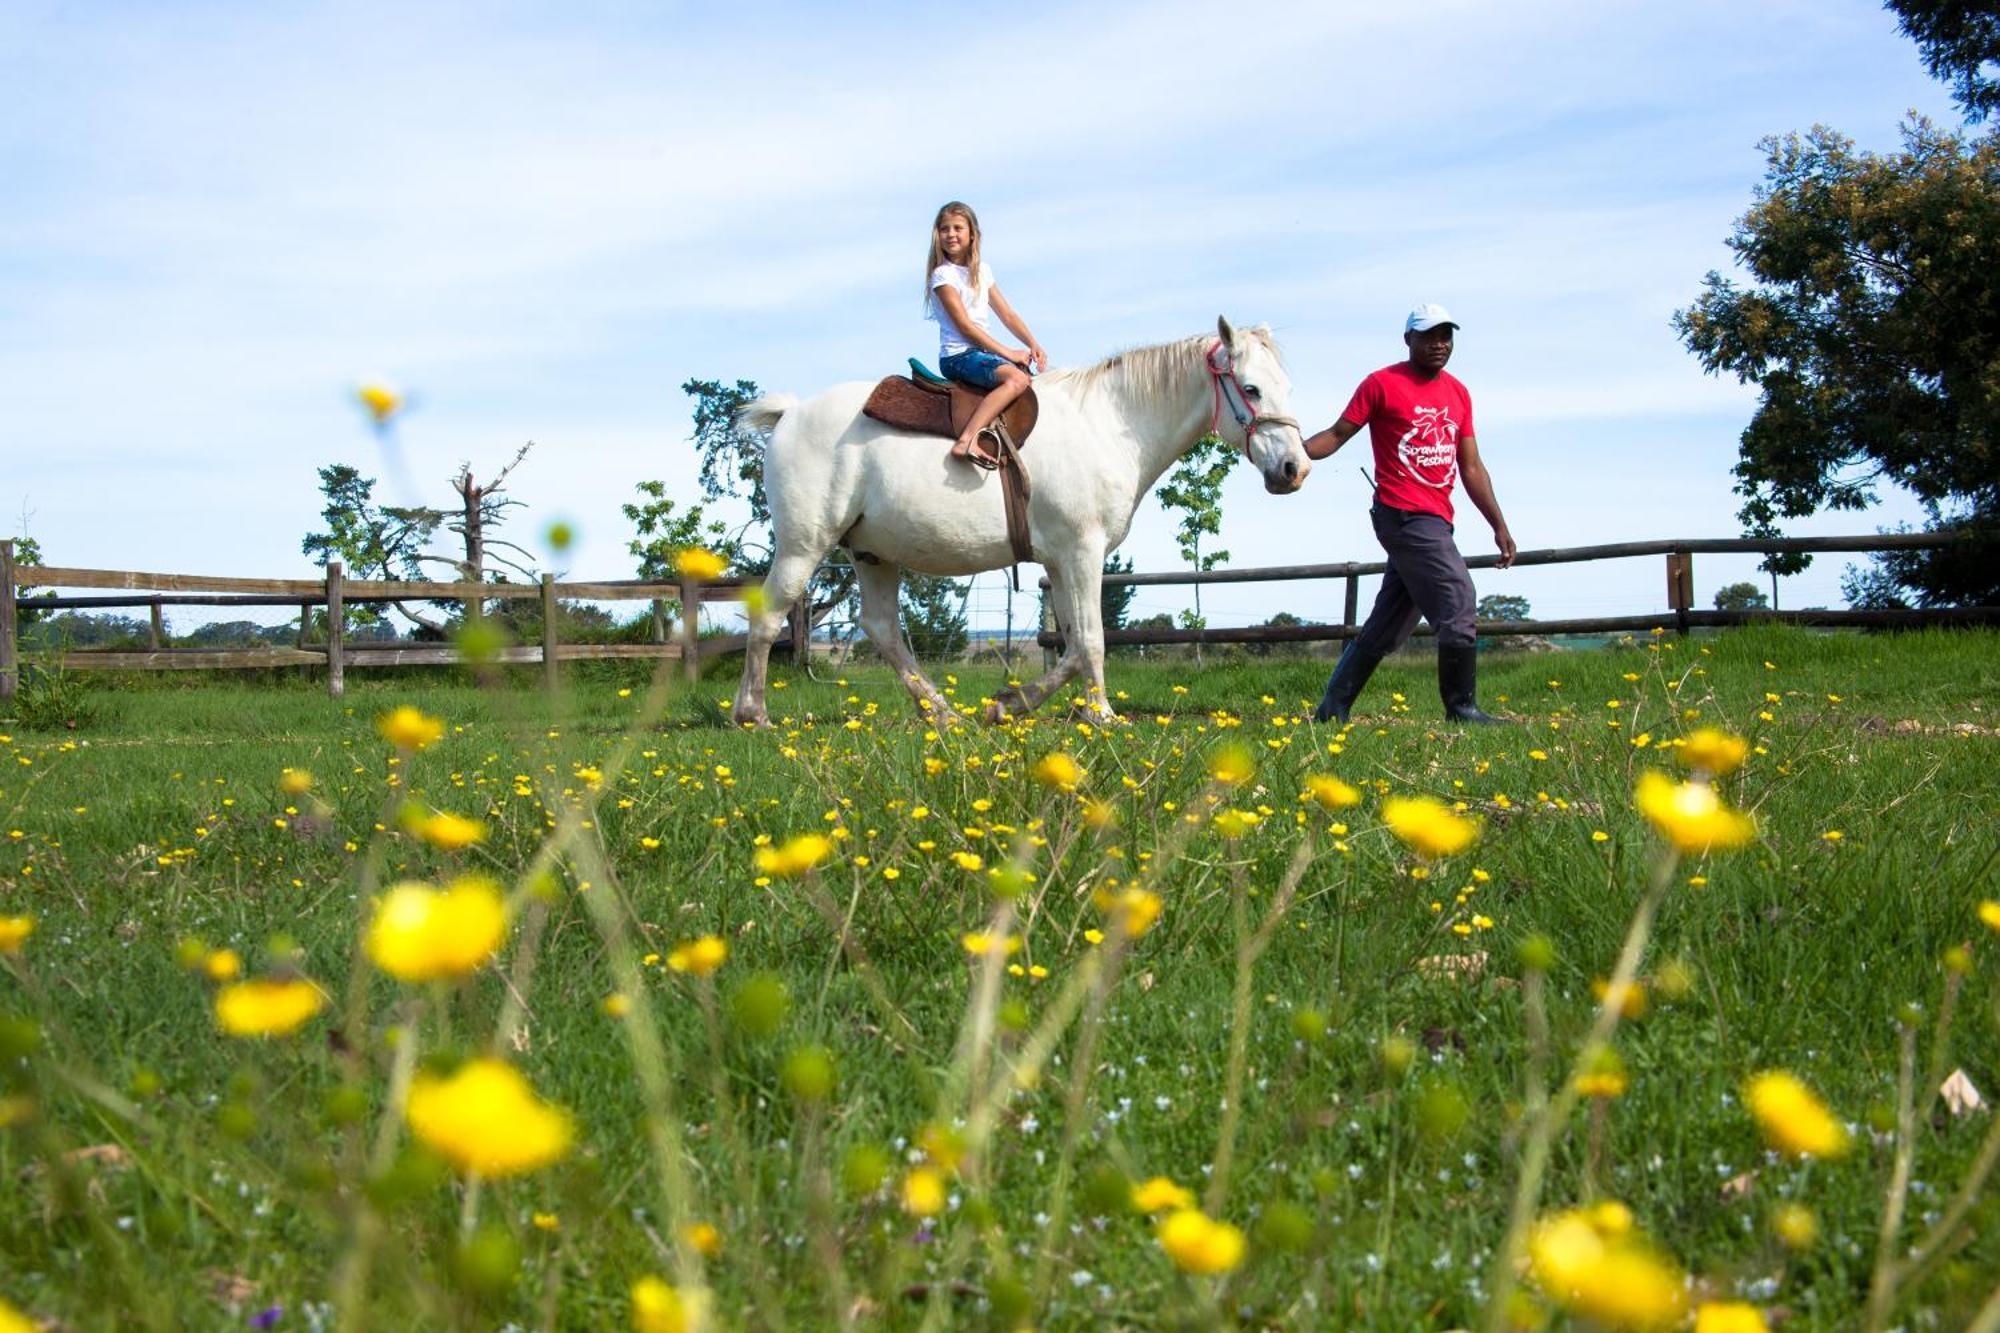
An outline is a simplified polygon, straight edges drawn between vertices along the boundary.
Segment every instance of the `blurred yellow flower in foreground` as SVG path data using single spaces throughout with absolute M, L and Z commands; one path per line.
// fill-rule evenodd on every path
M 1704 1302 L 1696 1311 L 1695 1333 L 1768 1333 L 1769 1325 L 1757 1307 L 1745 1302 Z
M 1749 741 L 1713 727 L 1702 727 L 1686 736 L 1676 751 L 1676 757 L 1683 766 L 1719 777 L 1733 772 L 1743 764 L 1749 752 Z
M 1361 794 L 1358 789 L 1338 778 L 1326 775 L 1309 775 L 1306 780 L 1308 793 L 1321 807 L 1330 812 L 1354 806 L 1360 802 Z
M 1381 812 L 1385 823 L 1400 840 L 1424 857 L 1448 856 L 1463 850 L 1476 840 L 1480 831 L 1479 820 L 1459 816 L 1441 802 L 1429 797 L 1391 797 L 1383 800 Z
M 426 715 L 414 706 L 402 705 L 377 718 L 376 725 L 378 732 L 391 743 L 405 750 L 420 750 L 437 741 L 443 735 L 444 727 L 442 720 Z
M 1706 781 L 1676 782 L 1661 772 L 1650 770 L 1641 775 L 1634 795 L 1635 806 L 1680 852 L 1728 851 L 1744 846 L 1754 838 L 1757 829 L 1750 816 L 1727 805 Z
M 690 547 L 677 552 L 674 558 L 674 569 L 684 578 L 700 581 L 712 581 L 722 577 L 726 569 L 726 561 L 714 553 L 700 547 Z
M 1212 1220 L 1197 1208 L 1188 1207 L 1173 1211 L 1159 1223 L 1156 1234 L 1163 1249 L 1176 1266 L 1188 1273 L 1202 1275 L 1224 1273 L 1240 1265 L 1245 1249 L 1245 1239 L 1241 1231 L 1232 1225 Z
M 322 993 L 311 981 L 295 979 L 258 979 L 226 986 L 216 995 L 215 1010 L 219 1024 L 229 1035 L 250 1037 L 285 1036 L 295 1032 L 320 1011 L 326 1001 Z
M 1156 1176 L 1132 1188 L 1132 1204 L 1138 1210 L 1147 1214 L 1193 1209 L 1197 1205 L 1194 1193 L 1163 1176 Z
M 996 956 L 1011 956 L 1019 952 L 1022 947 L 1022 941 L 1018 936 L 1006 935 L 995 935 L 982 931 L 966 932 L 961 938 L 961 944 L 967 953 L 975 957 Z
M 1996 931 L 2000 931 L 2000 901 L 1984 900 L 1978 905 L 1977 912 L 1978 918 L 1983 924 Z
M 0 1299 L 0 1333 L 36 1333 L 39 1326 L 6 1301 Z
M 1065 753 L 1055 752 L 1046 755 L 1035 764 L 1033 771 L 1034 779 L 1045 786 L 1066 792 L 1074 792 L 1084 776 L 1082 769 L 1072 757 Z
M 920 1166 L 911 1170 L 905 1178 L 901 1188 L 901 1205 L 906 1212 L 915 1217 L 932 1217 L 942 1211 L 946 1203 L 946 1187 L 943 1173 L 931 1166 Z
M 1214 780 L 1225 785 L 1238 785 L 1248 780 L 1254 773 L 1255 761 L 1248 748 L 1241 745 L 1232 744 L 1217 747 L 1207 758 L 1207 771 Z
M 1136 938 L 1145 934 L 1157 920 L 1164 905 L 1156 893 L 1132 886 L 1121 891 L 1099 890 L 1093 894 L 1094 905 L 1102 912 L 1121 922 L 1127 937 Z
M 405 403 L 404 395 L 392 386 L 377 380 L 358 385 L 354 393 L 357 400 L 377 426 L 385 425 L 401 410 Z
M 281 772 L 278 783 L 281 792 L 292 796 L 303 795 L 311 789 L 314 780 L 312 775 L 308 770 L 286 767 Z
M 804 875 L 824 862 L 831 855 L 832 847 L 830 840 L 820 834 L 808 833 L 792 838 L 781 847 L 759 847 L 755 854 L 755 866 L 761 873 L 782 878 L 790 878 Z
M 1797 1156 L 1838 1157 L 1850 1146 L 1847 1131 L 1812 1090 L 1796 1077 L 1784 1071 L 1768 1071 L 1754 1076 L 1745 1086 L 1744 1099 L 1772 1146 Z
M 1631 1232 L 1631 1214 L 1623 1205 L 1607 1201 L 1589 1208 L 1562 1212 L 1537 1224 L 1528 1241 L 1530 1272 L 1546 1293 L 1568 1309 L 1611 1327 L 1646 1329 L 1672 1326 L 1683 1317 L 1686 1297 L 1681 1273 Z
M 240 954 L 234 949 L 224 948 L 208 952 L 200 960 L 200 965 L 205 974 L 213 981 L 221 982 L 232 981 L 242 974 L 243 966 Z
M 717 936 L 710 935 L 676 945 L 668 954 L 667 965 L 671 970 L 703 977 L 713 974 L 726 961 L 729 951 L 726 941 Z
M 1771 1226 L 1774 1233 L 1787 1248 L 1797 1251 L 1808 1249 L 1818 1240 L 1819 1224 L 1817 1216 L 1811 1208 L 1801 1203 L 1792 1202 L 1781 1205 L 1772 1215 Z
M 660 1278 L 648 1275 L 635 1281 L 630 1291 L 632 1325 L 636 1333 L 694 1333 L 703 1327 L 702 1311 L 704 1303 L 699 1293 L 684 1294 Z
M 20 952 L 22 945 L 35 929 L 36 919 L 31 915 L 0 917 L 0 953 L 14 954 Z
M 487 831 L 485 823 L 476 819 L 439 811 L 422 818 L 416 825 L 416 831 L 423 840 L 443 850 L 458 851 L 482 841 Z
M 417 882 L 395 884 L 377 905 L 365 938 L 366 951 L 379 968 L 400 980 L 411 983 L 461 976 L 480 966 L 497 951 L 505 934 L 506 914 L 501 892 L 491 881 L 466 876 L 440 892 Z
M 713 1224 L 706 1222 L 694 1222 L 681 1227 L 681 1238 L 692 1248 L 707 1258 L 713 1259 L 721 1253 L 723 1246 L 721 1234 Z
M 449 1160 L 461 1172 L 487 1177 L 502 1177 L 538 1169 L 563 1157 L 571 1143 L 575 1129 L 568 1113 L 539 1099 L 524 1076 L 502 1060 L 484 1058 L 472 1060 L 448 1077 L 420 1073 L 410 1087 L 404 1117 L 417 1138 Z

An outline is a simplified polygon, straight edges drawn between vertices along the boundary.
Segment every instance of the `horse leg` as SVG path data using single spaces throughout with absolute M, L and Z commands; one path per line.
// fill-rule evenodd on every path
M 896 672 L 925 716 L 938 726 L 950 726 L 959 720 L 955 711 L 922 670 L 905 639 L 899 617 L 900 566 L 886 561 L 872 564 L 856 562 L 861 596 L 861 626 L 884 660 Z
M 750 616 L 744 664 L 732 716 L 738 724 L 762 727 L 770 725 L 766 709 L 766 695 L 769 653 L 790 608 L 803 594 L 821 556 L 789 551 L 776 557 L 764 583 L 765 609 Z
M 1105 647 L 1101 595 L 1103 555 L 1101 551 L 1074 552 L 1063 568 L 1061 583 L 1068 590 L 1072 620 L 1067 649 L 1078 658 L 1071 675 L 1083 675 L 1087 686 L 1084 710 L 1100 723 L 1114 723 L 1119 720 L 1109 701 L 1104 676 Z
M 984 713 L 985 721 L 995 724 L 1005 723 L 1010 717 L 1031 712 L 1083 669 L 1084 660 L 1078 650 L 1079 640 L 1077 617 L 1068 592 L 1066 581 L 1058 569 L 1050 565 L 1047 569 L 1050 583 L 1049 598 L 1051 607 L 1065 640 L 1065 651 L 1052 669 L 1038 680 L 1019 686 L 1006 688 L 989 703 Z

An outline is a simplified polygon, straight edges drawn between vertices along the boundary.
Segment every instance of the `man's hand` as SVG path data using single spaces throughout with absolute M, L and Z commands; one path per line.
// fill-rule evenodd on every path
M 1031 369 L 1037 373 L 1045 372 L 1048 367 L 1048 359 L 1044 350 L 1038 342 L 1030 338 L 1028 347 Z
M 1517 553 L 1516 543 L 1507 526 L 1503 523 L 1494 528 L 1494 536 L 1499 552 L 1499 557 L 1495 565 L 1495 569 L 1508 569 L 1513 563 Z

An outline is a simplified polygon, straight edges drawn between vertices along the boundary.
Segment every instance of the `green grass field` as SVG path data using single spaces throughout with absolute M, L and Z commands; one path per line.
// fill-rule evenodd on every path
M 0 916 L 35 918 L 0 979 L 0 1299 L 66 1327 L 628 1327 L 636 1279 L 661 1277 L 723 1327 L 1484 1328 L 1571 1318 L 1537 1275 L 1500 1308 L 1510 1221 L 1611 1199 L 1691 1283 L 1684 1304 L 1744 1300 L 1787 1328 L 1964 1328 L 1996 1295 L 2000 1189 L 1954 1196 L 2000 1149 L 1990 1110 L 1957 1115 L 1932 1091 L 1951 1070 L 2000 1099 L 2000 937 L 1977 912 L 2000 893 L 2000 635 L 1831 636 L 1774 629 L 1485 661 L 1481 700 L 1524 726 L 1447 730 L 1421 665 L 1385 668 L 1347 733 L 1305 723 L 1327 664 L 1277 658 L 1210 664 L 1113 661 L 1110 684 L 1130 725 L 1098 730 L 1055 705 L 1016 727 L 928 729 L 880 667 L 821 682 L 780 668 L 770 733 L 726 726 L 733 674 L 686 688 L 578 672 L 560 697 L 411 672 L 352 681 L 342 702 L 314 682 L 236 685 L 214 675 L 95 692 L 88 725 L 54 734 L 0 722 Z M 412 1139 L 396 1090 L 491 1052 L 574 1116 L 574 1145 L 544 1169 L 471 1181 Z M 357 943 L 376 897 L 403 879 L 439 884 L 474 871 L 504 886 L 512 923 L 497 959 L 461 981 L 406 985 L 371 969 Z M 1745 850 L 1675 861 L 1631 798 L 1643 770 L 1677 770 L 1671 742 L 1704 725 L 1747 738 L 1749 762 L 1717 786 L 1758 822 Z M 250 974 L 297 972 L 325 989 L 326 1008 L 291 1036 L 248 1040 L 219 1031 L 205 961 L 231 948 Z M 1802 1160 L 1770 1150 L 1742 1099 L 1746 1078 L 1772 1068 L 1796 1073 L 1852 1131 L 1844 1156 Z M 1132 1200 L 1132 1184 L 1164 1175 L 1249 1239 L 1240 1261 L 1211 1276 L 1180 1271 Z M 1420 793 L 1461 804 L 1483 827 L 1469 850 L 1424 862 L 1383 827 L 1382 800 Z M 1613 1017 L 1592 993 L 1632 940 L 1645 1002 L 1588 1058 L 1586 1036 Z M 444 852 L 408 831 L 405 803 L 485 820 L 484 841 Z M 755 852 L 809 832 L 832 838 L 830 860 L 799 878 L 760 876 Z M 437 744 L 399 755 L 374 722 L 402 703 L 444 720 Z M 1627 1085 L 1543 1115 L 1536 1080 L 1561 1097 L 1580 1062 Z M 1138 888 L 1162 900 L 1158 922 L 1130 941 L 1101 899 Z M 730 952 L 709 978 L 667 967 L 675 944 L 715 934 Z M 1319 773 L 1356 785 L 1361 803 L 1330 813 L 1302 795 Z M 1062 751 L 1085 771 L 1074 793 L 1035 780 L 1036 763 Z M 1247 782 L 1216 781 L 1208 766 L 1227 747 L 1253 756 Z M 1789 1203 L 1810 1209 L 1817 1236 L 1777 1234 L 1772 1220 Z M 985 667 L 951 685 L 969 707 L 1002 679 Z M 1018 952 L 971 953 L 967 933 L 1018 939 Z M 310 792 L 280 790 L 285 768 L 311 772 Z M 1908 1200 L 1882 1249 L 1886 1200 Z M 1524 1158 L 1547 1168 L 1520 1203 Z

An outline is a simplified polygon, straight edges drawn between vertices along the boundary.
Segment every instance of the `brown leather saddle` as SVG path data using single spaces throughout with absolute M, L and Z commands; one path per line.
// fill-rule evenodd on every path
M 1020 452 L 1038 420 L 1038 403 L 1032 386 L 1010 405 L 977 437 L 970 461 L 983 469 L 999 471 L 1010 548 L 1016 563 L 1034 560 L 1028 532 L 1028 510 L 1032 486 Z M 926 376 L 887 376 L 876 385 L 863 409 L 864 415 L 896 428 L 955 440 L 988 392 L 953 381 L 932 380 Z M 1011 575 L 1018 591 L 1018 568 Z

